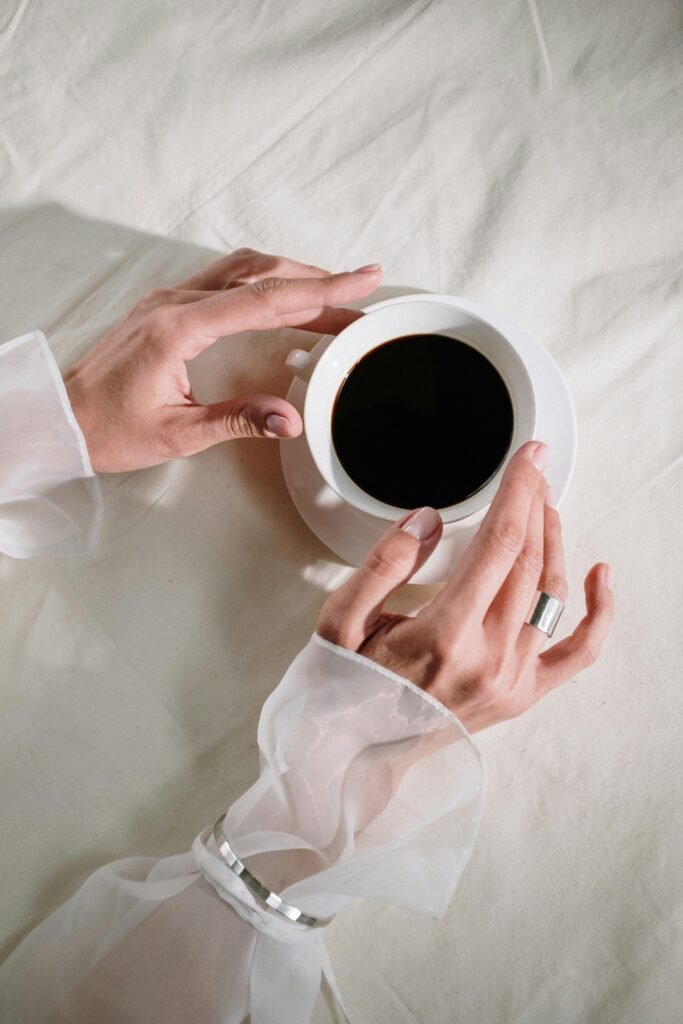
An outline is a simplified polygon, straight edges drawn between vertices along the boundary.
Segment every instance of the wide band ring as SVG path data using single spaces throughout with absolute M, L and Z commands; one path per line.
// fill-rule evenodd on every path
M 298 924 L 310 928 L 323 927 L 329 923 L 332 919 L 317 918 L 302 911 L 296 907 L 286 902 L 276 893 L 270 890 L 259 881 L 246 867 L 235 854 L 225 837 L 222 827 L 225 815 L 222 815 L 215 824 L 212 830 L 207 830 L 202 838 L 212 832 L 221 858 L 226 865 L 243 883 L 255 897 L 269 909 L 276 914 L 292 923 Z
M 542 591 L 537 591 L 525 623 L 532 626 L 551 638 L 563 611 L 565 606 L 562 601 Z

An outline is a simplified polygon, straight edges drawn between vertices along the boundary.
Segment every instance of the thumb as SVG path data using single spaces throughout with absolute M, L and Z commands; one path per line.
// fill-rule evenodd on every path
M 387 599 L 421 567 L 432 553 L 441 537 L 443 526 L 439 513 L 433 508 L 425 507 L 409 513 L 390 527 L 369 552 L 363 562 L 347 582 L 328 598 L 321 610 L 317 626 L 318 635 L 348 649 L 357 650 L 374 629 Z
M 273 396 L 257 394 L 241 396 L 222 402 L 200 407 L 193 422 L 191 443 L 194 451 L 200 451 L 220 442 L 241 438 L 259 437 L 274 438 L 290 438 L 298 436 L 302 430 L 302 422 L 298 411 L 283 399 Z

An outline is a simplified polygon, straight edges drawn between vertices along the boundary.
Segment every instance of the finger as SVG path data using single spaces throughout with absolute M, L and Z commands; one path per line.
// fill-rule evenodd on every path
M 554 492 L 548 488 L 544 510 L 543 537 L 543 567 L 537 589 L 556 598 L 565 603 L 568 595 L 568 587 L 566 576 L 561 521 L 555 505 Z M 547 641 L 547 635 L 531 625 L 525 624 L 520 631 L 517 648 L 522 660 L 528 660 L 536 657 Z M 526 619 L 534 595 L 532 594 L 524 614 Z
M 177 454 L 185 456 L 204 450 L 220 442 L 242 438 L 290 438 L 298 436 L 303 429 L 300 415 L 294 407 L 284 400 L 275 396 L 255 394 L 240 396 L 226 401 L 205 406 L 194 406 L 181 410 L 174 427 L 170 432 L 174 436 L 180 449 Z
M 529 517 L 534 496 L 542 478 L 541 473 L 547 460 L 548 448 L 544 443 L 534 441 L 523 445 L 511 459 L 503 475 L 500 486 L 476 534 L 453 573 L 438 596 L 429 608 L 436 614 L 454 622 L 472 619 L 482 623 L 491 604 L 518 557 L 526 537 Z
M 538 685 L 542 693 L 547 691 L 570 679 L 596 661 L 599 656 L 614 613 L 614 599 L 611 587 L 611 570 L 608 565 L 601 563 L 592 567 L 585 580 L 585 592 L 587 613 L 571 635 L 555 644 L 539 656 Z
M 385 601 L 423 565 L 435 548 L 441 536 L 443 527 L 440 516 L 434 509 L 427 507 L 412 512 L 393 525 L 372 548 L 361 565 L 344 585 L 328 598 L 321 611 L 317 626 L 317 632 L 327 640 L 356 651 L 375 627 L 380 618 Z
M 326 306 L 322 310 L 316 309 L 300 312 L 301 322 L 297 325 L 302 329 L 314 332 L 335 335 L 365 314 L 361 311 L 342 307 Z M 221 293 L 216 290 L 178 289 L 156 289 L 140 300 L 132 313 L 147 312 L 160 307 L 184 304 L 210 298 Z
M 248 283 L 269 276 L 292 278 L 329 277 L 330 271 L 310 264 L 305 264 L 288 258 L 260 252 L 249 248 L 241 248 L 215 261 L 177 285 L 178 288 L 220 290 L 240 284 Z
M 300 329 L 318 333 L 336 335 L 356 320 L 365 315 L 362 311 L 341 307 L 327 306 L 320 310 L 311 310 L 311 319 L 307 319 L 307 313 L 301 313 L 302 321 L 296 325 Z
M 544 560 L 544 503 L 547 486 L 545 480 L 541 477 L 531 504 L 524 543 L 509 573 L 491 604 L 484 621 L 489 631 L 494 631 L 497 643 L 501 643 L 509 650 L 516 645 L 532 600 L 538 588 Z
M 212 290 L 160 288 L 151 291 L 140 300 L 132 312 L 144 312 L 164 306 L 184 304 L 198 301 L 212 297 L 216 293 Z
M 381 279 L 381 269 L 371 271 L 343 273 L 321 278 L 291 279 L 268 277 L 232 290 L 218 293 L 202 302 L 178 307 L 172 329 L 182 358 L 188 360 L 209 346 L 219 337 L 246 330 L 270 329 L 283 326 L 307 326 L 311 329 L 319 329 L 320 318 L 327 306 L 338 305 L 366 296 L 377 287 Z

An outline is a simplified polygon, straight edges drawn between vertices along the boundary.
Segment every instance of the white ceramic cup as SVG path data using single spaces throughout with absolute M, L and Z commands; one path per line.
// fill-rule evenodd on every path
M 379 501 L 360 488 L 345 471 L 336 454 L 332 439 L 332 414 L 339 390 L 346 377 L 364 355 L 386 341 L 410 334 L 435 333 L 450 335 L 465 342 L 486 357 L 495 366 L 506 385 L 513 405 L 513 430 L 510 446 L 501 466 L 485 486 L 462 502 L 439 510 L 444 524 L 454 523 L 475 514 L 490 504 L 509 458 L 524 443 L 533 438 L 536 424 L 536 401 L 531 379 L 513 343 L 483 315 L 478 316 L 456 305 L 439 301 L 439 297 L 426 294 L 424 299 L 411 296 L 411 301 L 397 301 L 369 312 L 352 323 L 331 340 L 317 360 L 308 352 L 297 349 L 290 351 L 286 361 L 288 368 L 307 385 L 303 418 L 305 435 L 311 454 L 322 477 L 343 501 L 363 512 L 387 521 L 396 521 L 404 515 L 405 510 Z M 449 444 L 466 443 L 467 439 L 443 437 L 445 455 Z

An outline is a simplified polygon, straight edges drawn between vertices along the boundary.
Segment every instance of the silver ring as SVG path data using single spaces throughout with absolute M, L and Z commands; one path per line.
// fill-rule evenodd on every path
M 270 890 L 257 879 L 236 856 L 225 837 L 222 827 L 225 815 L 222 815 L 214 825 L 212 832 L 222 859 L 227 866 L 266 907 L 290 922 L 299 924 L 311 928 L 326 926 L 333 918 L 324 919 L 311 916 L 284 901 L 278 894 Z M 206 830 L 202 837 L 205 846 L 209 830 Z
M 532 626 L 551 637 L 563 612 L 565 606 L 562 601 L 542 591 L 537 591 L 525 623 Z

